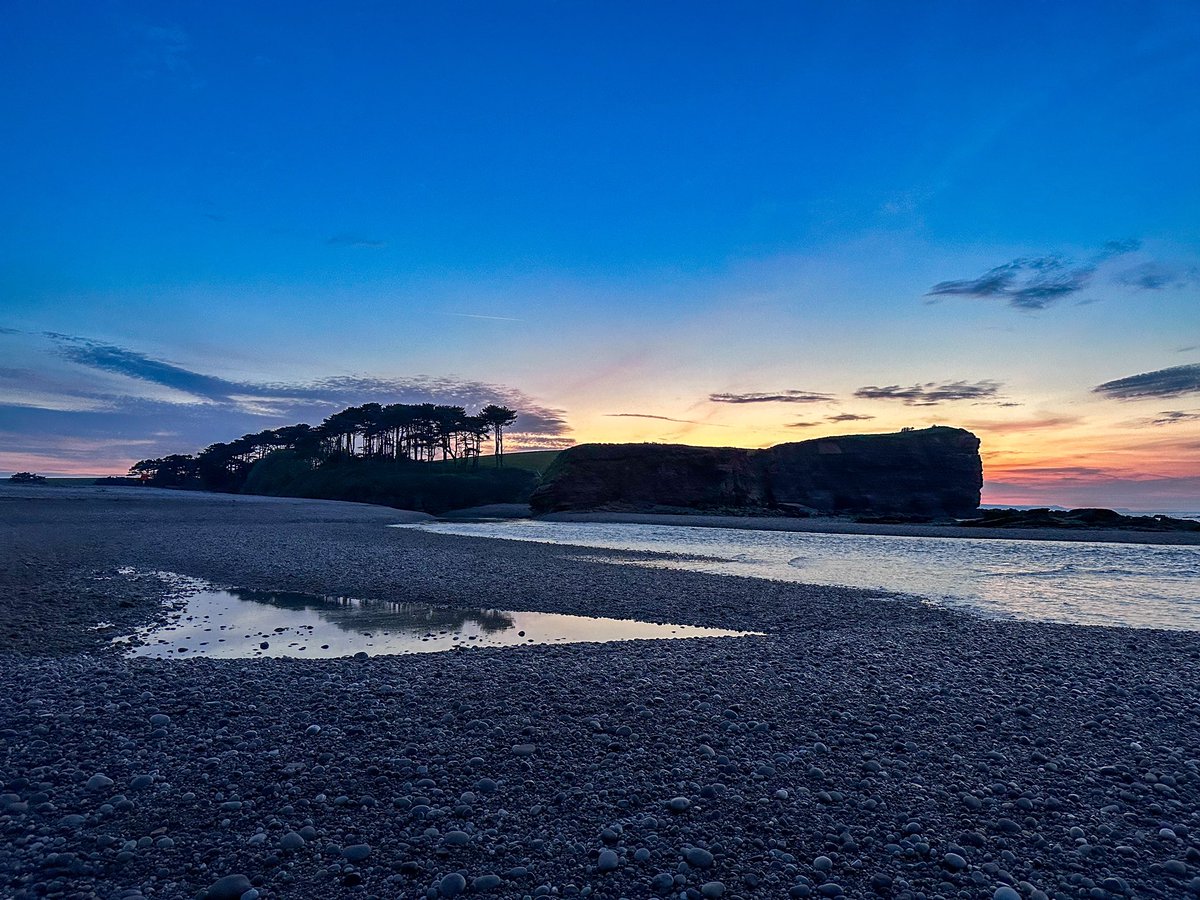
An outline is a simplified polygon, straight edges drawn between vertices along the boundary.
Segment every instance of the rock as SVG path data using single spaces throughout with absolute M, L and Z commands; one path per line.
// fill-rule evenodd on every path
M 992 900 L 1022 900 L 1020 894 L 1014 889 L 1006 885 L 996 888 L 992 896 Z
M 97 792 L 105 790 L 113 786 L 114 782 L 112 779 L 102 774 L 98 773 L 91 776 L 86 783 L 86 788 L 90 791 Z
M 684 858 L 688 865 L 694 868 L 705 869 L 711 867 L 714 863 L 714 855 L 709 851 L 705 849 L 692 847 L 687 849 L 684 853 Z
M 206 900 L 239 900 L 248 891 L 252 889 L 251 881 L 243 874 L 232 874 L 223 877 L 209 886 L 205 896 Z
M 529 757 L 534 755 L 536 748 L 534 744 L 520 744 L 512 746 L 512 752 L 515 756 L 522 757 Z
M 707 900 L 716 900 L 725 896 L 725 885 L 719 881 L 711 881 L 703 884 L 701 888 L 701 896 Z
M 489 873 L 474 878 L 472 882 L 472 891 L 479 893 L 495 890 L 503 884 L 502 880 L 498 875 Z
M 668 873 L 657 873 L 651 880 L 650 886 L 653 891 L 661 893 L 668 891 L 674 886 L 674 878 Z
M 822 872 L 830 872 L 833 866 L 833 862 L 830 857 L 822 855 L 817 857 L 813 860 L 812 867 L 816 870 Z
M 285 834 L 280 841 L 280 849 L 287 851 L 297 850 L 303 848 L 306 843 L 305 838 L 297 832 L 292 831 Z
M 670 811 L 676 813 L 681 813 L 687 811 L 691 804 L 690 800 L 686 797 L 681 796 L 677 796 L 668 801 L 667 806 Z
M 965 858 L 956 853 L 951 852 L 945 854 L 943 858 L 943 862 L 946 867 L 953 871 L 960 871 L 966 868 L 968 864 Z
M 129 789 L 137 791 L 144 790 L 152 786 L 154 782 L 154 778 L 152 775 L 144 774 L 135 776 L 129 781 Z
M 469 835 L 465 832 L 460 830 L 452 830 L 444 834 L 442 841 L 446 846 L 457 847 L 465 846 L 469 843 L 470 839 Z
M 363 861 L 371 854 L 372 848 L 367 844 L 356 844 L 342 848 L 341 855 L 350 862 L 355 863 Z
M 783 444 L 764 450 L 649 444 L 581 444 L 560 452 L 529 501 L 537 513 L 606 506 L 716 508 L 783 506 L 828 513 L 869 512 L 924 516 L 966 516 L 976 511 L 983 478 L 978 437 L 963 429 L 936 427 L 890 434 L 835 437 Z
M 618 866 L 619 860 L 617 853 L 610 849 L 605 849 L 599 855 L 596 868 L 600 872 L 607 872 L 615 870 Z
M 458 873 L 451 873 L 442 878 L 438 886 L 438 890 L 442 897 L 455 897 L 462 893 L 466 888 L 467 884 L 465 877 Z
M 169 716 L 165 714 L 159 713 L 149 717 L 149 724 L 156 727 L 164 727 L 170 724 L 171 720 Z

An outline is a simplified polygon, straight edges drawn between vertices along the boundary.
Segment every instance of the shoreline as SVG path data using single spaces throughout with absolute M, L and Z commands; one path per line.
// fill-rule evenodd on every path
M 650 513 L 593 511 L 552 513 L 528 517 L 538 521 L 608 524 L 639 524 L 810 533 L 875 535 L 932 538 L 973 538 L 989 540 L 1017 540 L 1137 544 L 1141 545 L 1200 546 L 1200 532 L 1155 532 L 1115 529 L 995 528 L 924 524 L 877 524 L 859 523 L 832 517 L 815 517 L 804 519 L 784 517 L 709 515 L 701 513 Z
M 99 494 L 53 502 L 8 497 L 0 526 L 0 893 L 22 900 L 42 896 L 196 897 L 225 877 L 244 876 L 264 900 L 420 896 L 699 897 L 990 897 L 1006 885 L 1023 898 L 1200 894 L 1200 682 L 1200 633 L 992 620 L 879 592 L 712 576 L 578 559 L 570 547 L 393 529 L 395 510 L 355 504 L 164 495 L 133 503 Z M 185 574 L 220 585 L 433 603 L 633 618 L 767 632 L 753 641 L 717 638 L 482 649 L 361 659 L 130 659 L 106 650 L 91 625 L 107 619 L 125 629 L 161 614 L 168 593 L 158 578 L 123 575 L 120 567 Z

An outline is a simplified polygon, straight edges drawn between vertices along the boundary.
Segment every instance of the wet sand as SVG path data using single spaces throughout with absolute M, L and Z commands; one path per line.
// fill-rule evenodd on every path
M 36 488 L 0 493 L 0 892 L 6 896 L 190 897 L 221 883 L 210 896 L 240 896 L 249 884 L 264 898 L 457 896 L 536 897 L 1185 897 L 1200 891 L 1200 634 L 994 621 L 876 593 L 607 564 L 567 547 L 447 536 L 383 527 L 401 520 L 395 510 L 351 504 L 77 489 L 56 496 Z M 131 629 L 161 616 L 170 591 L 158 578 L 120 574 L 123 567 L 176 572 L 231 586 L 634 618 L 768 632 L 765 638 L 549 646 L 341 660 L 128 660 L 89 627 L 103 620 Z

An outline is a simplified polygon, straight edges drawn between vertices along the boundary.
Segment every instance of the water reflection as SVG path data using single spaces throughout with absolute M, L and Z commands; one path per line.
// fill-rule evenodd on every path
M 219 658 L 275 657 L 330 658 L 364 653 L 372 655 L 432 652 L 464 647 L 504 647 L 532 644 L 708 637 L 744 637 L 747 633 L 700 627 L 604 618 L 479 608 L 467 609 L 419 603 L 370 600 L 346 597 L 239 589 L 220 590 L 205 586 L 181 601 L 167 623 L 116 639 L 132 656 L 162 658 L 214 657 Z
M 1094 625 L 1112 625 L 1200 631 L 1200 547 L 994 539 L 804 533 L 654 525 L 580 523 L 519 520 L 501 523 L 435 523 L 409 527 L 435 533 L 552 543 L 578 547 L 654 553 L 653 557 L 626 556 L 608 561 L 622 564 L 670 567 L 717 574 L 752 576 L 785 581 L 875 589 L 913 594 L 947 605 L 964 607 L 993 616 Z
M 511 615 L 501 610 L 489 609 L 463 609 L 425 604 L 360 599 L 342 596 L 320 595 L 292 592 L 272 592 L 244 589 L 232 589 L 224 592 L 240 601 L 272 606 L 282 610 L 297 611 L 311 610 L 328 623 L 342 629 L 360 631 L 364 629 L 405 627 L 410 630 L 462 631 L 468 623 L 481 633 L 489 635 L 511 629 L 514 625 Z

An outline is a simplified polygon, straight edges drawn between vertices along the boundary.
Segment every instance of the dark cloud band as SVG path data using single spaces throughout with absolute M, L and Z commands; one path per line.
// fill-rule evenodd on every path
M 884 386 L 866 386 L 857 390 L 853 396 L 862 399 L 899 401 L 909 406 L 932 406 L 947 402 L 964 401 L 997 401 L 1000 397 L 1001 382 L 984 380 L 972 383 L 963 381 L 915 384 L 906 388 L 896 384 Z
M 787 390 L 776 393 L 762 393 L 758 392 L 742 393 L 723 392 L 710 394 L 708 399 L 712 402 L 734 404 L 769 403 L 814 403 L 827 402 L 833 399 L 832 395 L 824 393 L 795 390 Z
M 1118 400 L 1133 400 L 1177 397 L 1200 392 L 1200 364 L 1188 364 L 1142 373 L 1104 383 L 1094 388 L 1093 392 Z

